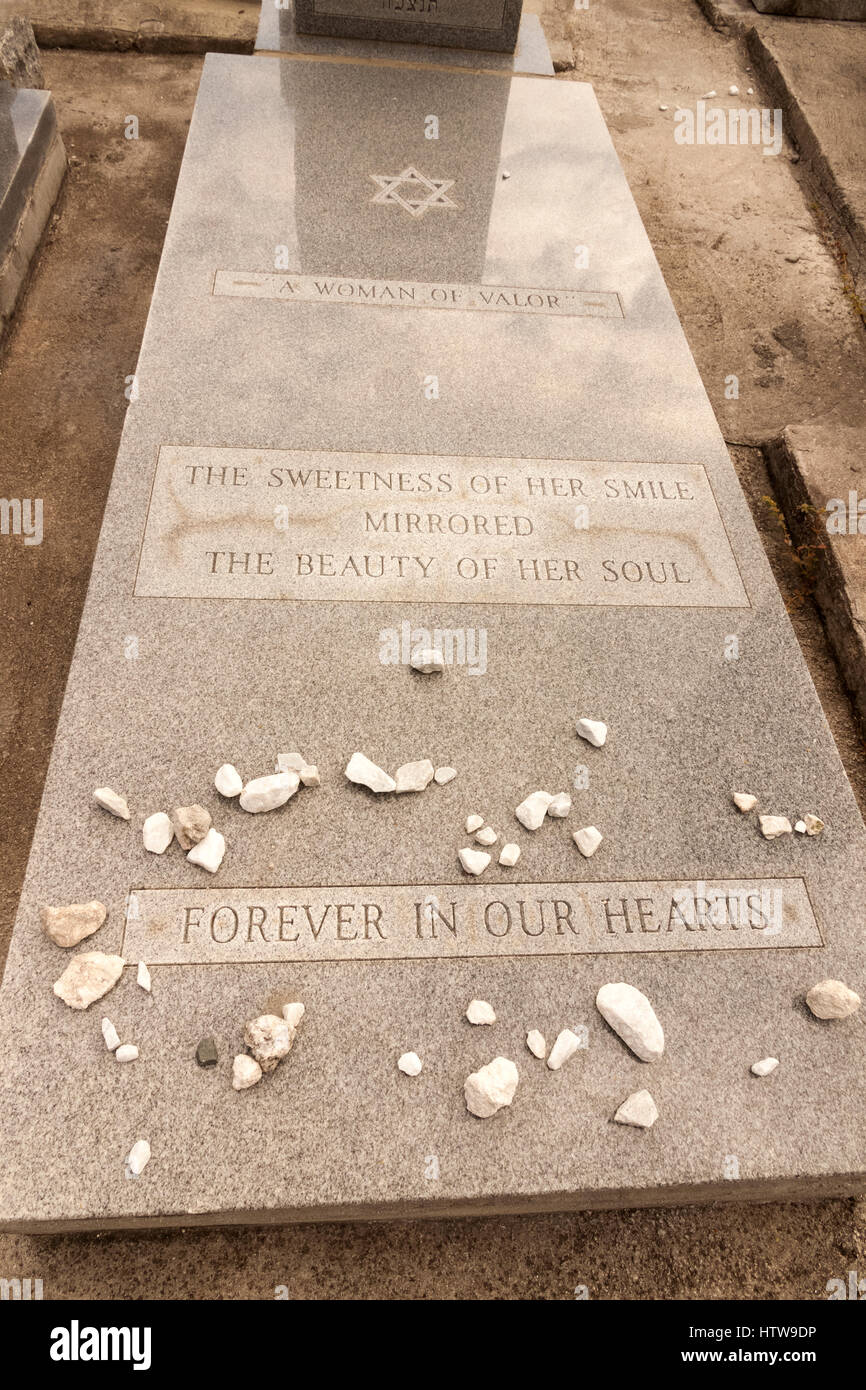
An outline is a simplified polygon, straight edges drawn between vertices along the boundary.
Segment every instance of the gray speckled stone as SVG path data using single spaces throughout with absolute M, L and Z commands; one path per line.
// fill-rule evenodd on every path
M 388 41 L 416 42 L 460 48 L 486 49 L 512 53 L 515 47 L 523 0 L 294 0 L 295 22 L 299 32 Z
M 491 49 L 469 44 L 465 34 L 461 36 L 460 47 L 435 47 L 425 41 L 375 41 L 371 38 L 328 35 L 321 32 L 298 32 L 292 6 L 277 9 L 271 0 L 263 0 L 256 42 L 257 53 L 280 53 L 337 58 L 350 57 L 365 61 L 463 67 L 493 72 L 518 73 L 552 76 L 554 71 L 551 56 L 539 17 L 534 14 L 521 15 L 514 52 L 496 52 Z M 426 36 L 419 32 L 418 39 L 423 40 Z
M 866 841 L 860 817 L 699 378 L 591 90 L 581 84 L 294 60 L 208 55 L 190 134 L 95 562 L 0 999 L 0 1225 L 31 1230 L 660 1203 L 847 1193 L 866 1186 L 865 1014 L 822 1023 L 802 1003 L 810 984 L 831 976 L 864 993 Z M 490 603 L 481 579 L 427 601 L 328 600 L 324 576 L 308 599 L 145 596 L 135 580 L 161 448 L 223 450 L 403 454 L 408 476 L 423 455 L 513 484 L 526 460 L 546 479 L 581 477 L 581 460 L 670 480 L 683 467 L 704 469 L 742 587 L 718 604 L 580 602 L 542 605 L 519 587 Z M 617 296 L 622 312 L 610 316 L 383 307 L 212 294 L 216 271 L 270 273 L 280 244 L 297 275 L 401 278 L 428 285 L 544 287 Z M 66 959 L 39 926 L 43 904 L 94 898 L 110 909 L 99 946 L 131 962 L 111 996 L 112 1021 L 142 1049 L 135 1067 L 115 1066 L 94 1017 L 66 1009 L 50 990 Z M 201 801 L 228 843 L 215 878 L 193 869 L 176 846 L 157 858 L 90 802 L 91 787 L 120 785 L 139 818 L 155 807 Z M 246 534 L 282 564 L 298 547 L 298 513 L 266 528 L 246 501 L 217 501 L 234 476 L 212 475 L 213 500 L 178 526 L 174 594 L 214 542 Z M 251 817 L 212 789 L 213 771 L 226 760 L 253 776 L 291 745 L 316 758 L 323 780 L 268 816 Z M 292 1054 L 251 1093 L 232 1092 L 229 1059 L 242 1048 L 244 1022 L 293 1000 L 307 1006 Z M 624 978 L 649 997 L 666 1033 L 665 1056 L 647 1065 L 632 1056 L 594 1009 L 599 986 Z M 433 683 L 382 657 L 382 636 L 407 624 L 485 638 Z M 355 748 L 390 770 L 419 757 L 460 768 L 456 782 L 409 797 L 374 797 L 341 776 Z M 667 527 L 644 536 L 647 498 L 609 536 L 644 552 L 685 537 L 697 568 L 722 561 L 726 543 L 667 499 Z M 464 881 L 456 860 L 463 820 L 475 808 L 524 849 L 516 871 L 492 863 L 481 880 Z M 495 1054 L 518 1059 L 522 1078 L 513 1105 L 482 1125 L 464 1110 L 462 1082 Z M 372 178 L 411 166 L 451 185 L 456 210 L 377 203 Z M 539 552 L 584 556 L 569 497 L 532 501 Z M 822 815 L 824 834 L 767 842 L 730 796 L 746 785 L 765 812 Z M 513 810 L 536 787 L 572 792 L 573 817 L 524 834 Z M 587 1043 L 559 1074 L 529 1063 L 524 1037 L 531 1026 L 551 1039 L 568 1026 Z M 624 1095 L 648 1086 L 665 1121 L 643 1136 L 610 1122 Z M 495 1046 L 460 1018 L 475 996 L 496 1007 Z M 364 516 L 356 495 L 335 488 L 321 503 L 336 522 Z M 138 1182 L 125 1181 L 122 1160 L 144 1134 L 154 1155 Z M 575 852 L 570 827 L 597 824 L 605 839 L 591 862 Z M 589 713 L 610 725 L 603 750 L 576 738 L 575 720 Z M 770 1050 L 784 1059 L 771 1087 L 754 1085 L 747 1066 Z M 511 563 L 524 542 L 486 532 L 482 553 Z M 216 1074 L 195 1066 L 196 1044 L 209 1035 L 222 1039 Z M 409 1087 L 393 1060 L 410 1046 L 426 1064 Z M 136 988 L 135 960 L 149 961 L 153 995 Z M 440 141 L 424 141 L 424 117 L 439 112 Z M 454 555 L 479 551 L 475 538 L 457 537 Z M 589 268 L 575 267 L 575 245 L 589 246 Z M 426 376 L 439 377 L 439 399 L 425 397 Z

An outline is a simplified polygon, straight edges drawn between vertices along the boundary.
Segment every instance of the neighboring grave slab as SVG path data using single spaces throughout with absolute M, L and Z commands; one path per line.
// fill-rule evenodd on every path
M 511 52 L 515 49 L 523 0 L 294 0 L 295 22 L 298 32 L 401 42 L 417 42 L 450 47 Z
M 468 68 L 493 72 L 519 73 L 553 76 L 554 70 L 549 49 L 538 14 L 521 14 L 514 51 L 505 53 L 461 43 L 460 47 L 435 47 L 420 28 L 406 33 L 406 41 L 379 41 L 368 38 L 346 37 L 298 31 L 291 1 L 277 7 L 273 0 L 263 0 L 256 41 L 256 52 L 268 54 L 282 53 L 299 56 L 348 57 L 378 62 L 419 64 Z
M 39 244 L 65 174 L 66 160 L 51 93 L 13 86 L 10 82 L 0 81 L 0 337 L 13 312 L 33 256 Z
M 828 976 L 866 993 L 866 834 L 745 501 L 591 89 L 586 84 L 303 59 L 207 56 L 54 747 L 0 1000 L 0 1225 L 32 1230 L 484 1212 L 848 1193 L 866 1187 L 866 1103 L 861 1016 L 822 1024 L 802 1004 L 807 989 Z M 110 915 L 87 946 L 128 961 L 103 1010 L 141 1054 L 133 1067 L 116 1066 L 100 1034 L 101 1006 L 73 1013 L 51 991 L 69 958 L 42 931 L 41 907 L 97 899 Z M 247 1021 L 295 1000 L 307 1007 L 291 1056 L 251 1091 L 233 1092 L 229 1073 Z M 227 842 L 222 867 L 211 877 L 171 845 L 162 856 L 143 851 L 140 825 L 152 812 L 201 803 Z M 247 779 L 273 773 L 276 754 L 298 749 L 322 778 L 267 814 L 251 815 L 213 790 L 214 772 L 228 761 Z M 641 1064 L 596 1013 L 598 987 L 622 979 L 646 993 L 666 1032 L 664 1057 Z M 454 781 L 402 796 L 374 795 L 343 777 L 356 748 L 389 772 L 420 758 L 458 769 Z M 516 1062 L 521 1079 L 511 1107 L 482 1122 L 465 1111 L 463 1081 L 498 1054 Z M 731 792 L 754 792 L 760 813 L 822 816 L 824 834 L 766 841 Z M 500 834 L 484 877 L 467 879 L 456 860 L 475 812 Z M 571 793 L 571 816 L 525 831 L 513 809 L 535 789 Z M 525 1049 L 530 1028 L 552 1040 L 567 1026 L 586 1044 L 555 1074 Z M 610 1123 L 625 1096 L 647 1086 L 660 1113 L 650 1134 Z M 130 803 L 131 824 L 93 804 L 93 787 L 110 785 Z M 411 669 L 412 651 L 436 641 L 447 657 L 441 675 Z M 138 1181 L 126 1179 L 123 1159 L 144 1138 L 153 1155 Z M 490 1001 L 498 1023 L 473 1029 L 463 1015 L 471 998 Z M 571 832 L 594 825 L 604 838 L 591 860 L 577 853 Z M 576 737 L 580 716 L 609 724 L 602 749 Z M 424 1060 L 419 1077 L 403 1077 L 395 1060 L 409 1050 Z M 329 558 L 299 576 L 296 556 L 345 557 L 338 577 Z M 196 1064 L 201 1039 L 215 1039 L 217 1067 Z M 748 1068 L 770 1054 L 781 1066 L 760 1082 Z M 522 848 L 514 869 L 496 863 L 506 840 Z M 151 966 L 151 993 L 135 984 L 138 960 Z M 521 579 L 519 559 L 539 561 L 538 578 Z M 688 584 L 659 583 L 666 560 Z

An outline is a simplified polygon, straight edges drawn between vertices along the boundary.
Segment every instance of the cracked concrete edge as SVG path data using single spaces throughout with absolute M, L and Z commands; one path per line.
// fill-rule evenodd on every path
M 783 65 L 775 55 L 761 28 L 761 21 L 772 20 L 773 16 L 764 16 L 738 0 L 695 0 L 714 30 L 741 38 L 768 96 L 782 110 L 785 133 L 800 155 L 814 186 L 828 207 L 835 231 L 848 241 L 859 259 L 861 267 L 860 279 L 866 273 L 866 227 L 866 223 L 851 203 L 834 170 L 831 156 L 825 149 L 802 107 Z
M 788 427 L 780 436 L 764 443 L 763 449 L 768 468 L 794 547 L 804 547 L 807 567 L 813 565 L 811 593 L 822 616 L 828 640 L 851 697 L 862 729 L 866 732 L 866 534 L 836 535 L 826 532 L 828 494 L 818 483 L 825 477 L 843 502 L 848 502 L 846 480 L 839 477 L 839 462 L 844 460 L 849 443 L 863 438 L 861 427 L 853 431 L 829 421 L 816 428 L 810 425 Z

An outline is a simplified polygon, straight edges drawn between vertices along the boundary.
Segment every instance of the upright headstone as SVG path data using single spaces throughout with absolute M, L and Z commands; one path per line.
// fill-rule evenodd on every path
M 862 993 L 866 976 L 866 834 L 723 441 L 591 89 L 583 84 L 362 63 L 207 56 L 58 730 L 0 999 L 0 1225 L 28 1229 L 481 1212 L 850 1193 L 866 1184 L 866 1097 L 861 1016 L 818 1020 L 803 1003 L 810 986 L 830 976 Z M 244 1022 L 299 1001 L 307 1008 L 290 1055 L 248 1091 L 231 1089 L 232 1057 L 245 1051 Z M 221 764 L 256 779 L 292 750 L 318 765 L 321 779 L 275 810 L 253 815 L 213 786 Z M 196 802 L 210 814 L 227 852 L 212 875 L 174 843 L 161 855 L 142 845 L 144 818 Z M 625 981 L 649 998 L 665 1030 L 664 1055 L 642 1062 L 596 1009 L 599 987 Z M 87 1010 L 71 1010 L 51 990 L 72 955 L 95 950 L 127 961 L 120 983 Z M 406 794 L 367 791 L 343 772 L 356 749 L 390 773 L 426 758 L 457 776 Z M 520 1073 L 512 1103 L 485 1120 L 467 1110 L 463 1083 L 499 1057 Z M 71 952 L 53 943 L 39 921 L 43 907 L 99 901 L 108 921 Z M 514 810 L 537 789 L 571 796 L 571 814 L 529 831 Z M 476 812 L 499 835 L 480 878 L 460 867 Z M 763 838 L 757 814 L 822 817 L 823 833 Z M 651 1133 L 612 1120 L 627 1099 L 646 1089 L 660 1115 Z M 579 1049 L 558 1071 L 535 1051 L 568 1028 Z M 414 647 L 430 642 L 442 650 L 446 671 L 424 676 L 409 665 Z M 120 1065 L 103 1041 L 103 1015 L 141 1055 Z M 131 822 L 109 815 L 92 796 L 107 785 L 128 800 Z M 490 1002 L 497 1022 L 475 1026 L 463 1016 L 470 999 Z M 576 733 L 584 716 L 610 727 L 600 748 Z M 594 825 L 604 838 L 589 858 L 572 837 Z M 139 1177 L 125 1159 L 142 1140 L 152 1155 Z M 642 1097 L 619 1115 L 644 1120 L 653 1107 Z M 749 814 L 731 802 L 740 790 L 759 798 Z M 750 1066 L 772 1055 L 781 1065 L 762 1078 Z M 407 1052 L 422 1059 L 417 1076 L 396 1065 Z
M 449 47 L 513 52 L 516 44 L 523 0 L 294 0 L 296 25 L 298 32 L 400 42 L 415 42 Z

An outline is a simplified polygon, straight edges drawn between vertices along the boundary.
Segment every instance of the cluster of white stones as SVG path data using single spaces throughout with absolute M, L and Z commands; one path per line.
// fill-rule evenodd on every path
M 248 1052 L 235 1055 L 232 1066 L 232 1088 L 237 1091 L 250 1089 L 260 1081 L 263 1075 L 274 1071 L 281 1060 L 289 1054 L 295 1040 L 298 1028 L 305 1012 L 305 1006 L 297 1001 L 284 1005 L 281 1016 L 265 1014 L 247 1022 L 244 1029 L 244 1041 Z
M 809 813 L 796 821 L 793 826 L 787 817 L 774 814 L 763 814 L 758 817 L 761 833 L 765 839 L 772 840 L 794 832 L 811 837 L 819 836 L 825 828 L 823 820 L 813 813 Z M 733 802 L 742 813 L 747 814 L 757 806 L 759 800 L 755 795 L 745 792 L 734 792 L 732 796 Z
M 364 786 L 376 794 L 422 792 L 434 781 L 439 785 L 446 785 L 458 775 L 454 767 L 442 766 L 437 769 L 429 758 L 407 762 L 398 768 L 394 777 L 357 750 L 350 759 L 345 769 L 345 777 L 354 784 Z

